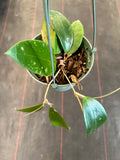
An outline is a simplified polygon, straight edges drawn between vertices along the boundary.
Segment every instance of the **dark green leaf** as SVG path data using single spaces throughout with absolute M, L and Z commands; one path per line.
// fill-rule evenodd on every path
M 78 20 L 72 23 L 72 28 L 74 36 L 73 44 L 71 48 L 67 54 L 69 54 L 69 55 L 75 52 L 76 50 L 77 52 L 77 50 L 80 46 L 82 42 L 84 31 L 82 23 Z
M 32 112 L 36 110 L 37 111 L 41 111 L 39 110 L 43 109 L 43 104 L 38 104 L 40 105 L 37 105 L 25 108 L 19 109 L 14 108 L 16 109 L 14 110 L 25 112 Z
M 101 104 L 96 100 L 93 98 L 86 96 L 87 97 L 83 98 L 83 109 L 84 119 L 87 131 L 87 135 L 91 134 L 94 131 L 99 127 L 106 121 L 107 117 L 106 111 L 105 110 Z
M 10 56 L 18 63 L 22 66 L 29 70 L 30 71 L 41 75 L 46 76 L 52 75 L 51 61 L 50 56 L 48 43 L 47 45 L 45 42 L 38 40 L 27 40 L 25 41 L 21 41 L 17 43 L 6 52 L 6 54 Z M 54 70 L 56 70 L 56 59 L 55 55 L 53 55 L 54 65 Z
M 54 54 L 59 54 L 61 52 L 58 41 L 57 36 L 55 32 L 51 26 L 49 25 L 50 30 L 51 44 L 54 51 Z M 47 33 L 46 22 L 47 21 L 43 20 L 42 33 L 43 38 L 46 43 L 48 44 L 48 38 Z
M 68 52 L 70 49 L 73 43 L 73 33 L 72 28 L 70 23 L 66 17 L 60 13 L 56 11 L 51 10 L 50 12 L 50 16 L 55 32 L 56 32 L 62 46 L 65 52 Z
M 61 116 L 54 108 L 50 107 L 49 112 L 49 117 L 52 124 L 56 126 L 63 127 L 64 127 L 69 130 L 70 129 L 64 120 Z

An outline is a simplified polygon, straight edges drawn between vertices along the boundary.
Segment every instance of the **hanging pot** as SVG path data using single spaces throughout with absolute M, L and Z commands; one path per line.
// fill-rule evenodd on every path
M 94 54 L 92 52 L 92 47 L 90 43 L 86 37 L 84 35 L 83 40 L 84 45 L 87 55 L 87 62 L 86 66 L 88 70 L 87 71 L 86 73 L 82 74 L 82 76 L 80 76 L 79 81 L 79 82 L 83 80 L 90 72 L 93 66 L 94 62 Z M 69 84 L 66 84 L 62 85 L 57 85 L 57 87 L 53 89 L 57 90 L 55 91 L 63 92 L 71 89 L 71 86 Z M 28 72 L 32 78 L 36 80 L 38 82 L 42 84 L 47 85 L 47 83 L 39 81 L 39 78 L 32 72 L 28 71 Z M 37 40 L 41 40 L 41 38 L 42 38 L 40 34 L 36 36 L 32 39 Z M 75 86 L 75 83 L 72 83 L 73 86 Z

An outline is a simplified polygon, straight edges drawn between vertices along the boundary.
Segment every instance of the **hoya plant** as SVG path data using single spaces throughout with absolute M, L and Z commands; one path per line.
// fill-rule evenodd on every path
M 56 83 L 58 83 L 60 76 L 64 78 L 71 87 L 75 96 L 80 104 L 82 112 L 83 112 L 87 135 L 91 134 L 94 131 L 99 127 L 106 121 L 107 117 L 106 111 L 100 103 L 96 99 L 89 96 L 85 96 L 75 91 L 71 83 L 74 82 L 81 87 L 79 80 L 78 80 L 82 73 L 80 74 L 71 74 L 66 71 L 67 65 L 70 69 L 72 65 L 70 60 L 68 65 L 68 61 L 73 55 L 76 59 L 75 54 L 77 54 L 79 58 L 85 51 L 83 47 L 84 29 L 82 23 L 78 20 L 74 21 L 71 25 L 67 18 L 64 15 L 57 11 L 51 10 L 50 15 L 51 24 L 49 25 L 51 44 L 52 48 L 52 52 L 54 71 Z M 40 39 L 36 40 L 27 40 L 21 41 L 17 43 L 8 50 L 5 54 L 11 57 L 18 63 L 32 73 L 36 74 L 40 79 L 40 80 L 44 79 L 44 80 L 48 85 L 45 94 L 43 102 L 41 104 L 21 109 L 16 109 L 17 111 L 28 112 L 28 114 L 42 110 L 44 107 L 49 106 L 49 118 L 52 124 L 56 126 L 63 127 L 69 130 L 70 128 L 65 121 L 57 111 L 53 108 L 53 104 L 48 101 L 47 96 L 49 88 L 53 82 L 51 62 L 50 52 L 48 42 L 48 37 L 46 25 L 46 21 L 44 19 L 43 22 L 42 29 L 40 35 Z M 86 64 L 87 62 L 87 56 L 88 55 L 84 54 L 83 62 L 78 62 L 83 64 L 82 68 L 79 72 L 82 70 L 82 72 L 87 72 Z

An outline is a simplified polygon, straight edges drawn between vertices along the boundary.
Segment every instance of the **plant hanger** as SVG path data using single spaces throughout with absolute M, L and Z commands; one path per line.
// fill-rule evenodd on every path
M 50 20 L 49 15 L 49 0 L 43 0 L 44 7 L 44 11 L 46 23 L 47 32 L 48 38 L 49 50 L 50 50 L 51 64 L 52 69 L 53 83 L 55 83 L 51 86 L 54 88 L 58 87 L 57 86 L 57 84 L 55 82 L 54 68 L 53 61 L 53 56 L 51 42 L 50 35 L 49 22 L 49 18 Z
M 52 73 L 54 85 L 53 83 L 52 87 L 55 88 L 57 87 L 57 84 L 55 82 L 54 67 L 53 62 L 53 56 L 51 43 L 50 34 L 49 23 L 50 23 L 49 8 L 49 0 L 43 0 L 44 7 L 44 11 L 46 23 L 47 33 L 48 37 L 48 41 L 50 53 L 51 61 Z M 95 53 L 96 51 L 95 45 L 96 37 L 96 15 L 95 4 L 95 0 L 92 0 L 92 4 L 93 14 L 93 42 L 92 49 L 92 53 Z
M 92 0 L 92 4 L 93 14 L 93 42 L 92 49 L 92 53 L 95 53 L 96 51 L 95 45 L 96 39 L 96 13 L 95 4 L 95 0 Z

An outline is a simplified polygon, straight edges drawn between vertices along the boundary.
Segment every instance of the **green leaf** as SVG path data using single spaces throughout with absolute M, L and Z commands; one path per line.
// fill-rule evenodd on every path
M 58 38 L 56 33 L 55 32 L 54 43 L 54 54 L 58 54 L 61 53 L 61 46 Z
M 44 41 L 48 44 L 47 30 L 46 26 L 46 22 L 47 21 L 43 20 L 43 24 L 42 29 L 43 35 L 42 35 L 44 39 Z M 53 50 L 54 48 L 54 42 L 55 32 L 49 24 L 50 32 L 51 43 Z
M 59 54 L 61 51 L 61 49 L 60 49 L 58 41 L 57 36 L 55 32 L 51 26 L 49 24 L 50 32 L 51 44 L 54 51 L 54 54 Z M 42 36 L 43 36 L 45 42 L 48 44 L 48 38 L 47 33 L 46 22 L 47 21 L 43 20 L 42 32 Z
M 54 108 L 50 107 L 49 112 L 49 116 L 51 123 L 55 126 L 64 127 L 69 130 L 70 129 L 64 120 L 61 116 Z
M 94 131 L 99 127 L 106 121 L 107 117 L 107 115 L 105 109 L 103 107 L 98 101 L 93 98 L 86 96 L 87 97 L 83 98 L 83 111 L 84 119 L 87 131 L 87 135 L 91 134 Z
M 6 54 L 10 56 L 18 63 L 22 66 L 30 71 L 44 76 L 48 76 L 52 75 L 51 60 L 50 56 L 49 47 L 45 42 L 38 40 L 27 40 L 25 41 L 21 41 L 17 43 L 6 52 Z M 54 54 L 53 53 L 54 69 L 55 71 L 56 69 L 56 58 Z
M 70 49 L 73 43 L 73 33 L 72 28 L 70 23 L 66 17 L 60 13 L 61 12 L 51 10 L 50 13 L 50 17 L 55 31 L 58 37 L 63 48 L 65 52 L 68 52 Z
M 77 51 L 77 50 L 80 46 L 82 42 L 84 33 L 84 31 L 82 23 L 78 20 L 72 23 L 72 28 L 74 37 L 73 44 L 71 48 L 67 54 L 69 55 Z
M 17 109 L 15 108 L 16 111 L 28 112 L 32 112 L 36 110 L 37 111 L 41 111 L 39 110 L 43 109 L 43 104 L 38 104 L 40 105 L 37 105 L 25 108 L 19 109 Z

